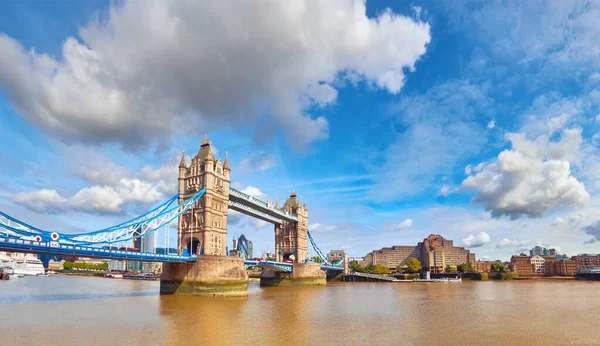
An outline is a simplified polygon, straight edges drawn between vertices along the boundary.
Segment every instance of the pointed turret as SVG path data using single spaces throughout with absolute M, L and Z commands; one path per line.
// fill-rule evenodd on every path
M 202 162 L 206 161 L 206 160 L 210 161 L 214 161 L 214 157 L 212 153 L 210 141 L 206 138 L 206 134 L 205 137 L 203 141 L 200 149 L 196 157 Z
M 230 168 L 228 158 L 228 152 L 226 151 L 225 155 L 225 159 L 223 167 L 224 170 L 230 170 Z
M 185 157 L 185 150 L 183 150 L 182 153 L 181 162 L 180 160 L 179 168 L 187 168 L 187 165 Z

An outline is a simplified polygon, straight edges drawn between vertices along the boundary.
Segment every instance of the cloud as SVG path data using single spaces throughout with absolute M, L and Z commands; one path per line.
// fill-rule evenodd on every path
M 539 136 L 536 141 L 527 140 L 524 134 L 512 134 L 509 138 L 512 144 L 512 149 L 502 151 L 494 161 L 485 165 L 481 171 L 475 175 L 467 177 L 462 183 L 461 188 L 477 190 L 478 194 L 472 202 L 484 205 L 485 209 L 490 211 L 493 217 L 509 216 L 512 220 L 524 215 L 531 217 L 540 217 L 546 210 L 562 206 L 575 208 L 584 206 L 590 199 L 590 195 L 585 189 L 584 185 L 571 175 L 570 161 L 577 161 L 579 147 L 581 143 L 581 129 L 567 129 L 562 132 L 562 138 L 557 142 L 549 142 L 547 136 Z
M 15 202 L 26 207 L 31 210 L 38 212 L 53 213 L 57 213 L 62 212 L 66 199 L 59 194 L 56 190 L 44 189 L 40 189 L 42 190 L 27 192 L 22 192 L 15 195 L 13 199 Z
M 496 122 L 495 120 L 491 120 L 488 124 L 487 127 L 488 129 L 492 129 L 496 126 Z
M 53 190 L 43 189 L 36 191 L 18 193 L 14 196 L 13 200 L 17 203 L 35 211 L 53 213 L 63 212 L 70 210 L 89 212 L 110 213 L 120 213 L 124 204 L 128 202 L 138 202 L 146 204 L 154 203 L 163 199 L 165 196 L 156 189 L 152 184 L 136 179 L 127 179 L 123 178 L 114 186 L 107 186 L 109 185 L 87 187 L 80 190 L 72 196 L 68 197 L 61 196 L 57 191 Z
M 325 83 L 321 84 L 315 84 L 308 87 L 307 93 L 310 99 L 315 100 L 313 101 L 322 107 L 328 104 L 332 103 L 336 100 L 338 93 L 336 89 L 329 85 Z
M 456 191 L 456 189 L 452 189 L 447 185 L 443 185 L 439 190 L 437 194 L 437 196 L 442 196 L 446 197 L 450 194 Z
M 558 225 L 562 225 L 564 223 L 564 219 L 563 219 L 560 217 L 556 217 L 556 218 L 552 224 L 552 225 L 556 226 Z
M 520 240 L 504 238 L 501 242 L 496 245 L 496 248 L 521 248 L 521 249 L 526 247 L 529 245 L 529 241 L 525 240 Z
M 337 226 L 333 225 L 329 225 L 318 223 L 313 223 L 308 226 L 308 230 L 312 232 L 329 232 L 337 230 Z
M 304 111 L 313 104 L 325 105 L 335 101 L 338 92 L 332 85 L 344 85 L 347 80 L 364 81 L 376 88 L 395 94 L 403 88 L 406 71 L 413 71 L 417 60 L 424 54 L 431 39 L 429 24 L 418 19 L 418 9 L 410 18 L 385 10 L 369 19 L 364 1 L 338 2 L 281 2 L 273 1 L 237 3 L 234 11 L 229 3 L 174 1 L 152 2 L 112 2 L 106 17 L 96 18 L 79 29 L 81 41 L 73 37 L 65 37 L 60 58 L 28 49 L 6 34 L 0 34 L 0 84 L 14 108 L 25 118 L 48 133 L 68 140 L 96 144 L 114 141 L 129 150 L 167 142 L 171 134 L 225 126 L 236 128 L 254 127 L 266 116 L 270 125 L 257 128 L 257 136 L 272 136 L 274 126 L 283 129 L 292 147 L 301 147 L 312 141 L 328 137 L 328 121 L 322 117 L 312 117 Z
M 401 230 L 411 228 L 413 224 L 413 220 L 411 219 L 405 219 L 405 220 L 398 224 L 395 228 L 395 230 Z
M 470 233 L 468 237 L 463 239 L 463 242 L 467 248 L 475 248 L 480 247 L 491 241 L 490 235 L 483 231 L 482 232 L 474 236 Z
M 240 166 L 241 171 L 263 171 L 275 166 L 276 164 L 276 159 L 272 154 L 268 154 L 263 151 L 260 152 L 242 160 L 241 159 Z
M 464 171 L 466 175 L 470 175 L 472 172 L 472 167 L 470 164 L 466 166 L 464 170 Z
M 585 233 L 590 235 L 593 237 L 584 243 L 586 244 L 590 244 L 598 242 L 600 242 L 600 221 L 595 222 L 589 225 L 584 228 Z
M 162 200 L 173 195 L 177 192 L 177 183 L 179 155 L 173 155 L 157 168 L 144 164 L 139 171 L 134 172 L 112 161 L 97 151 L 80 146 L 72 146 L 62 148 L 67 159 L 67 164 L 74 174 L 92 185 L 80 189 L 71 195 L 65 194 L 59 194 L 56 190 L 48 189 L 18 193 L 12 198 L 15 202 L 37 212 L 54 213 L 64 213 L 72 210 L 93 213 L 121 213 L 124 206 L 133 203 L 148 205 Z

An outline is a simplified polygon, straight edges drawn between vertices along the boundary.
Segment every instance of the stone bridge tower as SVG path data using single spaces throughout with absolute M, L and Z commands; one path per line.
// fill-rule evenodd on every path
M 179 203 L 181 203 L 202 189 L 206 187 L 206 191 L 199 201 L 178 218 L 178 254 L 187 251 L 199 255 L 226 255 L 227 213 L 229 200 L 230 170 L 227 154 L 224 162 L 215 159 L 213 155 L 210 142 L 205 138 L 199 151 L 193 159 L 188 167 L 183 154 L 179 167 L 179 176 L 178 180 L 179 190 Z
M 285 203 L 282 209 L 292 214 L 296 214 L 298 218 L 298 222 L 285 222 L 281 225 L 275 225 L 275 251 L 276 261 L 282 261 L 293 258 L 293 263 L 304 263 L 308 256 L 307 247 L 307 228 L 308 214 L 306 204 L 302 205 L 297 197 L 296 193 L 292 192 L 290 196 Z

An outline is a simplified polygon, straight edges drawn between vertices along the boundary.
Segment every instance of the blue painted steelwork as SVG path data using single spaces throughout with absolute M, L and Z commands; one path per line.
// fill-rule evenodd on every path
M 63 256 L 89 257 L 93 258 L 123 260 L 130 260 L 154 262 L 187 262 L 196 261 L 196 256 L 185 256 L 162 254 L 116 250 L 72 244 L 61 244 L 57 242 L 39 242 L 9 238 L 0 238 L 0 251 L 23 252 L 37 254 L 45 254 Z
M 297 216 L 269 205 L 269 203 L 262 201 L 258 199 L 233 188 L 230 188 L 230 202 L 232 199 L 239 203 L 247 205 L 250 204 L 259 210 L 263 210 L 274 218 L 277 219 L 281 218 L 287 221 L 292 221 L 297 222 L 298 220 Z
M 72 234 L 63 234 L 57 233 L 59 237 L 58 241 L 64 244 L 77 244 L 81 245 L 96 244 L 106 244 L 126 241 L 139 238 L 157 231 L 178 217 L 193 205 L 205 194 L 206 187 L 182 203 L 171 207 L 171 205 L 178 196 L 173 197 L 154 209 L 138 217 L 115 226 L 110 227 L 102 230 L 86 233 Z M 36 236 L 40 236 L 42 241 L 50 241 L 52 232 L 45 231 L 27 224 L 21 221 L 0 212 L 0 235 L 27 240 L 35 240 Z
M 270 222 L 277 224 L 282 224 L 283 220 L 266 213 L 250 206 L 233 200 L 229 200 L 229 208 L 254 217 L 261 219 L 265 221 Z
M 259 261 L 249 260 L 245 260 L 244 263 L 245 268 L 254 267 L 260 267 L 268 269 L 275 271 L 286 272 L 290 273 L 293 272 L 293 264 L 284 262 L 267 261 L 263 260 Z

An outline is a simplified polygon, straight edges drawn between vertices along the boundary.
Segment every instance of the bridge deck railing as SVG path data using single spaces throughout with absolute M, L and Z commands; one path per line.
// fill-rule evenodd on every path
M 270 207 L 268 203 L 251 196 L 240 191 L 232 188 L 230 188 L 230 194 L 231 194 L 239 198 L 242 198 L 255 204 L 267 209 L 272 212 L 281 216 L 287 219 L 291 219 L 292 220 L 297 221 L 297 216 L 293 214 L 278 209 L 274 207 Z

